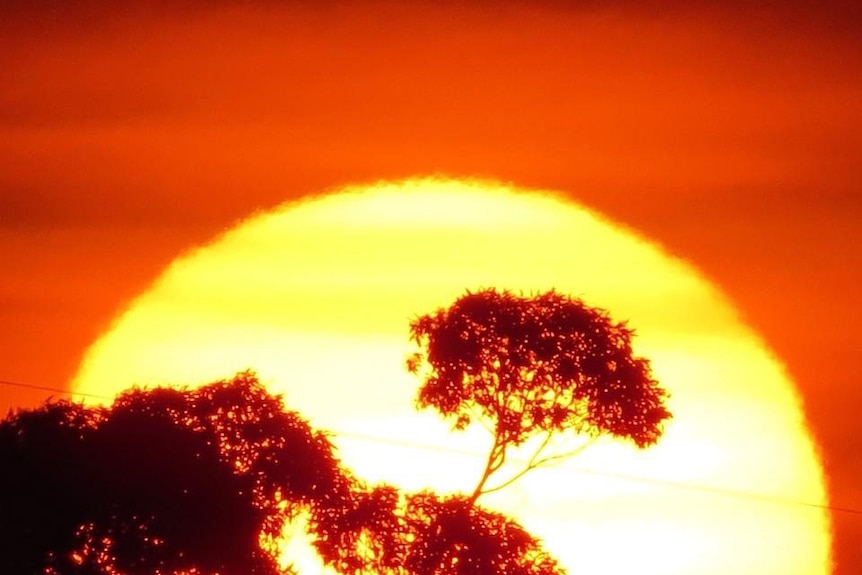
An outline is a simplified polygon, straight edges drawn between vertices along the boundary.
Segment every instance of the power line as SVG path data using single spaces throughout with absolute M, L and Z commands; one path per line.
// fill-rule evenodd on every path
M 75 396 L 75 395 L 95 398 L 100 399 L 111 400 L 112 398 L 106 396 L 81 392 L 74 392 L 67 390 L 45 386 L 16 382 L 5 380 L 0 380 L 0 385 L 12 386 L 22 388 L 26 388 L 45 391 L 54 392 Z
M 766 494 L 677 481 L 590 469 L 586 468 L 567 467 L 555 469 L 559 472 L 591 475 L 642 483 L 658 485 L 666 487 L 711 493 L 726 496 L 737 497 L 773 503 L 801 506 L 852 514 L 862 515 L 862 509 L 858 509 L 828 505 L 792 499 Z M 485 457 L 481 453 L 442 446 L 417 443 L 394 439 L 347 432 L 333 432 L 334 435 L 372 442 L 390 444 L 405 447 L 458 454 L 477 457 Z M 513 459 L 525 464 L 526 460 Z
M 598 476 L 640 483 L 658 485 L 675 489 L 689 490 L 778 504 L 798 506 L 856 515 L 862 515 L 862 509 L 836 506 L 792 499 L 761 493 L 655 478 L 583 468 L 568 467 L 563 469 L 557 468 L 557 472 Z M 328 430 L 332 435 L 345 438 L 409 448 L 457 454 L 475 457 L 483 457 L 483 454 L 473 451 L 364 434 L 334 430 Z M 112 400 L 113 398 L 104 395 L 80 392 L 51 387 L 4 380 L 0 380 L 0 385 L 54 392 L 74 396 L 90 397 L 95 399 Z

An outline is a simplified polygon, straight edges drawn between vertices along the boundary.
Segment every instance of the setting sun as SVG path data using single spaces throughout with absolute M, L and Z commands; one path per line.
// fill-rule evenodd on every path
M 434 414 L 414 410 L 417 380 L 405 370 L 410 319 L 448 304 L 467 290 L 494 287 L 528 294 L 553 288 L 606 310 L 635 329 L 634 344 L 637 353 L 651 360 L 656 377 L 670 393 L 668 408 L 674 414 L 657 446 L 641 451 L 613 441 L 600 441 L 570 460 L 535 471 L 482 503 L 519 519 L 572 573 L 704 575 L 745 574 L 827 575 L 831 570 L 829 518 L 821 465 L 792 381 L 760 337 L 742 321 L 732 304 L 695 269 L 641 236 L 551 192 L 525 191 L 483 181 L 419 179 L 346 188 L 306 201 L 286 204 L 242 222 L 208 244 L 178 257 L 87 351 L 72 385 L 81 398 L 111 395 L 131 385 L 204 384 L 249 369 L 317 427 L 331 431 L 342 461 L 362 478 L 417 489 L 428 487 L 445 492 L 470 490 L 490 439 L 480 425 L 458 434 Z

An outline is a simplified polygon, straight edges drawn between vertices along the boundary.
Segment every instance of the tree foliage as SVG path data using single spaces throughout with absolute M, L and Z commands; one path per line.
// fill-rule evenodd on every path
M 298 414 L 284 410 L 279 398 L 269 395 L 252 375 L 243 373 L 236 378 L 193 390 L 134 390 L 121 395 L 111 408 L 88 408 L 69 402 L 52 403 L 33 411 L 18 413 L 0 423 L 0 456 L 4 470 L 0 484 L 0 538 L 13 552 L 0 554 L 0 573 L 78 574 L 131 573 L 269 574 L 278 572 L 274 545 L 286 520 L 315 504 L 331 505 L 349 495 L 349 485 L 324 434 L 314 432 Z
M 528 297 L 488 288 L 474 293 L 468 292 L 449 307 L 418 317 L 411 324 L 411 337 L 421 349 L 408 359 L 408 369 L 424 378 L 416 401 L 420 407 L 432 407 L 454 422 L 454 429 L 465 429 L 477 415 L 493 427 L 494 443 L 483 478 L 479 481 L 474 498 L 481 494 L 487 477 L 502 466 L 508 447 L 518 446 L 535 437 L 545 435 L 541 449 L 553 433 L 568 431 L 594 436 L 607 435 L 632 441 L 640 448 L 656 443 L 670 414 L 664 404 L 666 394 L 653 377 L 648 359 L 635 356 L 631 346 L 632 331 L 624 323 L 613 321 L 606 312 L 552 290 Z
M 409 369 L 424 376 L 417 404 L 435 408 L 462 430 L 476 417 L 491 424 L 495 439 L 481 479 L 472 495 L 440 495 L 427 491 L 409 494 L 389 485 L 367 486 L 340 465 L 327 438 L 267 391 L 250 372 L 197 389 L 134 389 L 120 395 L 110 407 L 89 407 L 69 402 L 48 403 L 39 409 L 14 413 L 0 423 L 0 536 L 7 551 L 0 554 L 0 573 L 58 575 L 276 575 L 287 529 L 300 516 L 322 561 L 344 575 L 558 575 L 565 571 L 543 548 L 541 542 L 510 518 L 477 505 L 476 499 L 488 490 L 484 482 L 504 464 L 507 449 L 545 435 L 526 471 L 554 458 L 538 456 L 555 432 L 622 437 L 643 448 L 657 441 L 668 413 L 664 406 L 665 393 L 651 375 L 648 361 L 632 354 L 630 330 L 601 311 L 552 291 L 527 298 L 487 289 L 464 295 L 448 308 L 417 318 L 411 325 L 412 338 L 421 349 L 408 362 Z
M 353 505 L 346 509 L 334 510 L 335 516 L 325 518 L 314 529 L 319 538 L 317 546 L 322 556 L 342 573 L 370 575 L 559 575 L 565 571 L 543 548 L 541 542 L 510 518 L 479 506 L 463 495 L 441 496 L 428 491 L 409 494 L 388 486 L 378 486 L 353 498 Z
M 473 501 L 463 496 L 442 497 L 426 492 L 409 497 L 406 516 L 412 523 L 412 543 L 404 563 L 411 573 L 426 575 L 482 575 L 493 573 L 516 575 L 547 575 L 561 573 L 562 569 L 542 547 L 540 542 L 510 518 L 475 505 Z
M 111 407 L 89 407 L 69 402 L 49 403 L 37 410 L 21 411 L 0 422 L 0 538 L 6 551 L 0 554 L 0 573 L 60 575 L 217 574 L 273 575 L 280 572 L 277 561 L 284 548 L 283 528 L 300 514 L 306 519 L 312 542 L 323 561 L 341 573 L 353 575 L 468 575 L 477 574 L 550 575 L 562 572 L 537 541 L 511 519 L 470 504 L 462 497 L 441 497 L 428 492 L 410 494 L 388 485 L 367 486 L 341 467 L 325 434 L 314 431 L 297 413 L 285 410 L 280 397 L 269 395 L 253 375 L 247 373 L 197 389 L 132 390 L 120 395 Z

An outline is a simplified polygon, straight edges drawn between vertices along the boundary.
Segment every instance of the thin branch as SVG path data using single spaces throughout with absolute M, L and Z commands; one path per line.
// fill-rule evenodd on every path
M 498 470 L 505 460 L 505 443 L 501 438 L 499 432 L 495 434 L 494 443 L 489 453 L 483 473 L 471 496 L 471 501 L 475 502 L 482 493 L 484 486 L 491 474 Z
M 541 444 L 534 452 L 527 464 L 527 467 L 530 468 L 533 466 L 538 456 L 545 448 L 549 443 L 554 431 L 553 429 L 549 429 L 544 439 Z
M 501 484 L 489 489 L 484 490 L 480 493 L 483 494 L 490 493 L 501 489 L 509 485 L 524 475 L 529 471 L 537 466 L 536 459 L 539 454 L 548 444 L 553 434 L 553 430 L 549 430 L 539 447 L 535 451 L 528 462 L 524 469 L 506 481 Z
M 491 474 L 495 472 L 501 468 L 504 464 L 506 459 L 506 449 L 503 443 L 499 444 L 499 448 L 498 452 L 489 468 Z
M 549 433 L 544 440 L 542 445 L 533 455 L 525 468 L 504 482 L 491 488 L 481 490 L 480 495 L 491 493 L 502 489 L 510 485 L 530 471 L 537 468 L 555 461 L 574 456 L 582 452 L 588 447 L 594 444 L 597 438 L 591 438 L 591 440 L 580 446 L 576 449 L 566 452 L 550 456 L 537 460 L 535 459 L 540 451 L 546 446 L 549 441 L 551 433 Z
M 546 457 L 535 462 L 533 466 L 534 468 L 542 466 L 548 463 L 567 458 L 577 455 L 584 451 L 588 447 L 594 444 L 598 438 L 594 437 L 589 441 L 575 449 L 570 451 Z
M 491 488 L 485 489 L 479 494 L 483 495 L 495 492 L 500 490 L 510 485 L 523 476 L 533 468 L 531 467 L 527 467 L 522 470 L 509 479 L 502 483 Z

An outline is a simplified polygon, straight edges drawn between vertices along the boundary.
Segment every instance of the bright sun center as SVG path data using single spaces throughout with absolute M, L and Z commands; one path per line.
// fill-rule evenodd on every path
M 513 515 L 541 539 L 572 573 L 599 575 L 745 574 L 824 575 L 830 572 L 830 533 L 822 471 L 791 380 L 755 334 L 742 323 L 727 300 L 697 272 L 631 232 L 553 194 L 516 191 L 495 184 L 441 180 L 416 180 L 347 189 L 255 216 L 206 246 L 177 259 L 88 351 L 73 384 L 75 391 L 108 396 L 133 384 L 197 384 L 222 379 L 249 368 L 316 426 L 333 431 L 341 459 L 360 476 L 416 489 L 468 490 L 475 484 L 489 441 L 480 427 L 458 435 L 432 413 L 416 413 L 413 401 L 418 382 L 404 370 L 410 318 L 449 304 L 468 289 L 492 287 L 533 292 L 553 288 L 603 308 L 636 329 L 635 351 L 651 359 L 656 377 L 669 390 L 674 417 L 657 446 L 644 451 L 609 442 L 590 447 L 578 457 L 532 474 L 479 502 Z

